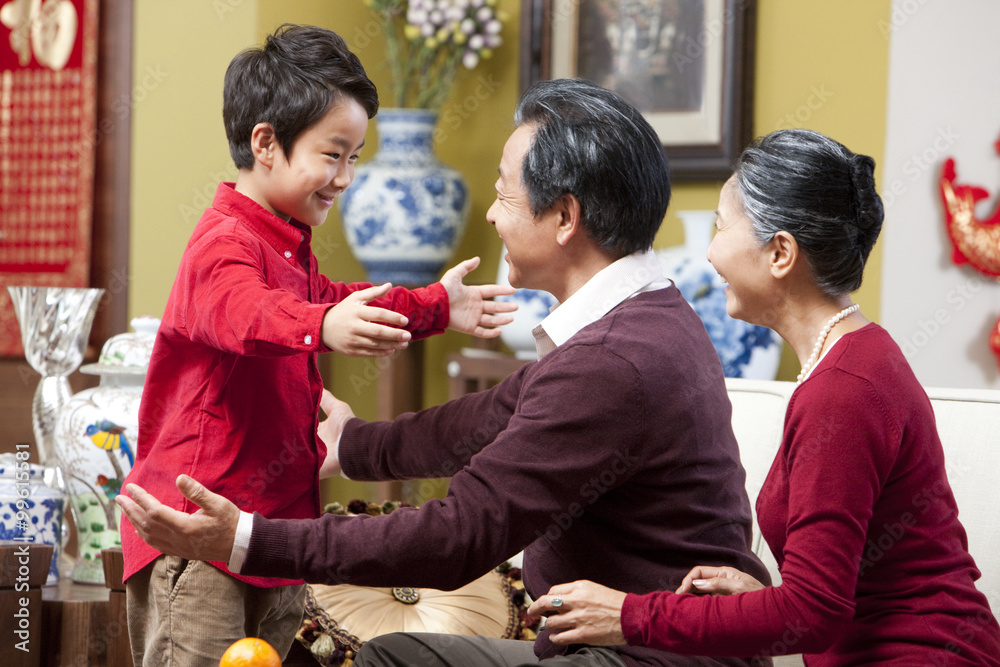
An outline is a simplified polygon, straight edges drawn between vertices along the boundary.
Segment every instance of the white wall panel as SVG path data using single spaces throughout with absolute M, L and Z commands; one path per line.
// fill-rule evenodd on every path
M 886 207 L 886 221 L 883 230 L 882 323 L 901 346 L 921 382 L 930 387 L 1000 387 L 997 359 L 989 350 L 987 335 L 1000 314 L 1000 284 L 969 267 L 954 265 L 937 188 L 942 164 L 949 155 L 957 160 L 958 181 L 985 186 L 992 196 L 976 210 L 981 219 L 992 213 L 1000 193 L 1000 157 L 993 145 L 1000 136 L 1000 45 L 995 34 L 1000 22 L 1000 3 L 993 0 L 894 0 L 890 22 L 879 26 L 890 41 L 886 150 L 880 187 Z

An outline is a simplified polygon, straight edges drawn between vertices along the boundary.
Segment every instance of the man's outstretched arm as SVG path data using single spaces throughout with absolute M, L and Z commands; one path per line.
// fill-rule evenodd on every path
M 134 484 L 127 484 L 128 496 L 121 494 L 116 497 L 116 502 L 125 513 L 135 530 L 144 541 L 162 553 L 192 560 L 217 561 L 228 562 L 232 553 L 240 514 L 238 507 L 227 499 L 210 491 L 198 482 L 186 475 L 179 475 L 176 484 L 181 493 L 200 508 L 196 513 L 188 514 L 164 505 L 142 488 Z
M 252 530 L 252 515 L 240 512 L 237 506 L 224 497 L 210 491 L 188 475 L 179 475 L 176 484 L 181 493 L 201 509 L 190 515 L 162 504 L 159 500 L 137 485 L 131 484 L 126 485 L 127 496 L 121 493 L 116 500 L 141 538 L 160 552 L 189 559 L 228 562 L 231 571 L 239 572 Z M 327 445 L 328 455 L 320 471 L 321 479 L 341 472 L 337 450 L 344 424 L 354 416 L 349 406 L 324 389 L 319 404 L 328 417 L 319 423 L 317 434 Z M 234 550 L 238 528 L 240 532 L 240 549 Z

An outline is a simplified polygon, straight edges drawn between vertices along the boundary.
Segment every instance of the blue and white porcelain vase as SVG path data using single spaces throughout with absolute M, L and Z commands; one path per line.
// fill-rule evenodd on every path
M 532 331 L 549 313 L 558 303 L 554 296 L 545 291 L 528 289 L 517 289 L 514 295 L 496 297 L 496 301 L 509 301 L 518 304 L 518 310 L 512 313 L 513 321 L 501 328 L 500 338 L 511 350 L 517 358 L 525 360 L 537 360 L 537 352 Z M 497 274 L 496 285 L 509 286 L 509 268 L 505 259 L 506 251 L 505 245 L 501 251 L 501 257 Z
M 15 453 L 0 454 L 0 540 L 16 540 L 22 542 L 49 544 L 55 546 L 46 585 L 56 585 L 59 580 L 58 565 L 62 547 L 65 495 L 45 482 L 46 468 L 17 458 Z M 18 449 L 18 453 L 27 455 L 27 450 Z
M 774 379 L 777 373 L 781 352 L 782 339 L 770 329 L 731 318 L 726 310 L 725 284 L 705 256 L 711 242 L 716 215 L 713 210 L 676 211 L 684 227 L 685 241 L 683 245 L 665 249 L 657 253 L 664 266 L 665 275 L 673 280 L 703 322 L 722 363 L 725 377 L 759 379 Z
M 439 162 L 433 151 L 434 128 L 437 118 L 436 112 L 420 109 L 390 109 L 382 109 L 378 115 L 379 149 L 371 161 L 358 167 L 354 182 L 339 198 L 346 236 L 354 255 L 366 268 L 370 281 L 376 284 L 387 282 L 406 285 L 424 285 L 435 281 L 451 257 L 464 229 L 470 204 L 467 185 L 459 172 Z

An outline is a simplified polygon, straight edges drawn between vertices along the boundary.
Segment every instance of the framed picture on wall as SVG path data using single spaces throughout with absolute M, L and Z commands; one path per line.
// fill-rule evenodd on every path
M 582 77 L 617 92 L 642 111 L 659 135 L 669 160 L 674 180 L 717 180 L 729 177 L 733 160 L 752 138 L 752 107 L 755 0 L 522 0 L 522 89 L 539 80 L 569 77 Z

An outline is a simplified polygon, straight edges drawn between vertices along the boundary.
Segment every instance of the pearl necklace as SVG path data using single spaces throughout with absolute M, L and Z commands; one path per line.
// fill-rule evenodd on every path
M 801 383 L 809 373 L 817 362 L 824 346 L 827 338 L 832 329 L 842 320 L 860 309 L 860 304 L 853 304 L 832 317 L 821 331 L 809 358 L 803 366 L 801 371 L 797 377 L 796 382 Z

